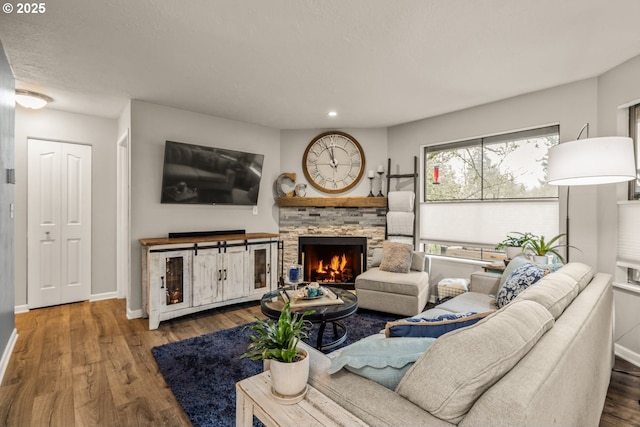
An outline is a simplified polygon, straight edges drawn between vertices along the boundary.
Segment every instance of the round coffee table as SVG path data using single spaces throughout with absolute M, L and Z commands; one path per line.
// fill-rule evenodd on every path
M 357 298 L 355 294 L 341 288 L 323 286 L 329 289 L 339 298 L 344 302 L 342 304 L 322 305 L 306 305 L 299 307 L 292 306 L 292 311 L 302 313 L 306 311 L 313 310 L 314 314 L 310 314 L 304 317 L 314 324 L 319 324 L 319 329 L 316 344 L 316 348 L 323 351 L 332 349 L 343 343 L 347 337 L 347 328 L 341 320 L 353 315 L 357 310 Z M 284 305 L 284 301 L 281 292 L 286 291 L 285 298 L 289 295 L 293 297 L 294 293 L 292 285 L 265 293 L 261 299 L 261 312 L 271 319 L 278 320 Z M 323 337 L 327 323 L 332 323 L 333 328 L 334 340 L 328 343 L 323 343 Z

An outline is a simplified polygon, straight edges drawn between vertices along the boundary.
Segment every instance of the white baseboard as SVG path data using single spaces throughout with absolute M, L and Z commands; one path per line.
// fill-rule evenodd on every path
M 5 348 L 1 359 L 0 360 L 0 383 L 2 383 L 3 378 L 9 363 L 11 355 L 18 337 L 17 330 L 14 328 L 7 344 Z
M 132 319 L 143 318 L 143 309 L 131 310 L 127 308 L 127 317 L 130 321 Z
M 616 343 L 614 347 L 615 351 L 615 355 L 639 367 L 640 367 L 640 354 L 626 348 Z
M 114 299 L 118 298 L 118 295 L 117 291 L 113 291 L 115 292 L 110 292 L 99 294 L 92 294 L 90 297 L 89 301 L 92 302 L 110 299 Z
M 27 304 L 24 305 L 14 306 L 14 314 L 19 314 L 29 312 L 29 308 Z

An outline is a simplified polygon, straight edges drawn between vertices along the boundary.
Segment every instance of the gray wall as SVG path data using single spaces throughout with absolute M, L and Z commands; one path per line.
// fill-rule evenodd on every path
M 280 134 L 279 130 L 167 107 L 140 101 L 132 101 L 131 106 L 131 261 L 131 288 L 129 310 L 141 309 L 141 255 L 139 239 L 144 238 L 166 237 L 168 232 L 211 230 L 245 229 L 249 232 L 278 232 L 278 218 L 272 193 L 272 185 L 282 169 L 280 163 Z M 258 203 L 258 215 L 253 215 L 251 206 L 174 205 L 160 203 L 164 148 L 166 140 L 265 154 Z M 127 122 L 121 118 L 121 123 Z
M 101 294 L 116 293 L 116 255 L 115 251 L 116 233 L 116 154 L 117 124 L 116 120 L 54 110 L 50 108 L 39 110 L 29 110 L 19 107 L 16 111 L 16 129 L 15 136 L 17 180 L 16 189 L 16 274 L 15 286 L 16 292 L 15 303 L 17 307 L 27 305 L 27 138 L 33 138 L 92 145 L 92 285 L 91 296 L 100 298 Z
M 14 221 L 10 216 L 10 205 L 14 203 L 15 195 L 15 185 L 6 183 L 5 170 L 14 168 L 14 95 L 15 85 L 13 75 L 3 48 L 0 43 L 0 355 L 3 354 L 15 327 L 14 318 L 14 294 L 15 290 L 14 279 Z
M 472 108 L 389 128 L 389 148 L 390 156 L 397 160 L 398 166 L 403 172 L 411 169 L 410 162 L 414 155 L 421 156 L 420 146 L 429 145 L 556 123 L 560 123 L 560 142 L 574 140 L 584 123 L 590 122 L 591 136 L 597 135 L 598 99 L 598 91 L 597 78 L 579 82 L 508 99 Z M 597 192 L 595 187 L 573 187 L 571 193 L 571 244 L 580 248 L 582 252 L 573 251 L 571 259 L 596 266 L 598 253 Z M 561 205 L 559 222 L 563 231 L 565 211 L 565 194 L 563 186 L 560 191 Z

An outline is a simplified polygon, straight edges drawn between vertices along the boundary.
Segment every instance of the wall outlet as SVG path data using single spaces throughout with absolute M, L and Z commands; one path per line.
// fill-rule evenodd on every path
M 258 206 L 256 205 L 254 206 L 253 207 L 253 212 L 252 210 L 253 215 L 258 215 Z

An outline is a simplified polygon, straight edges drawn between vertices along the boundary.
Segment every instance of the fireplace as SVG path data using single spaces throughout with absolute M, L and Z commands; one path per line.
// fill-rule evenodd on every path
M 367 238 L 342 236 L 331 237 L 321 236 L 300 236 L 298 240 L 298 262 L 303 266 L 304 282 L 318 282 L 322 284 L 339 285 L 352 289 L 356 277 L 366 269 L 367 250 Z

